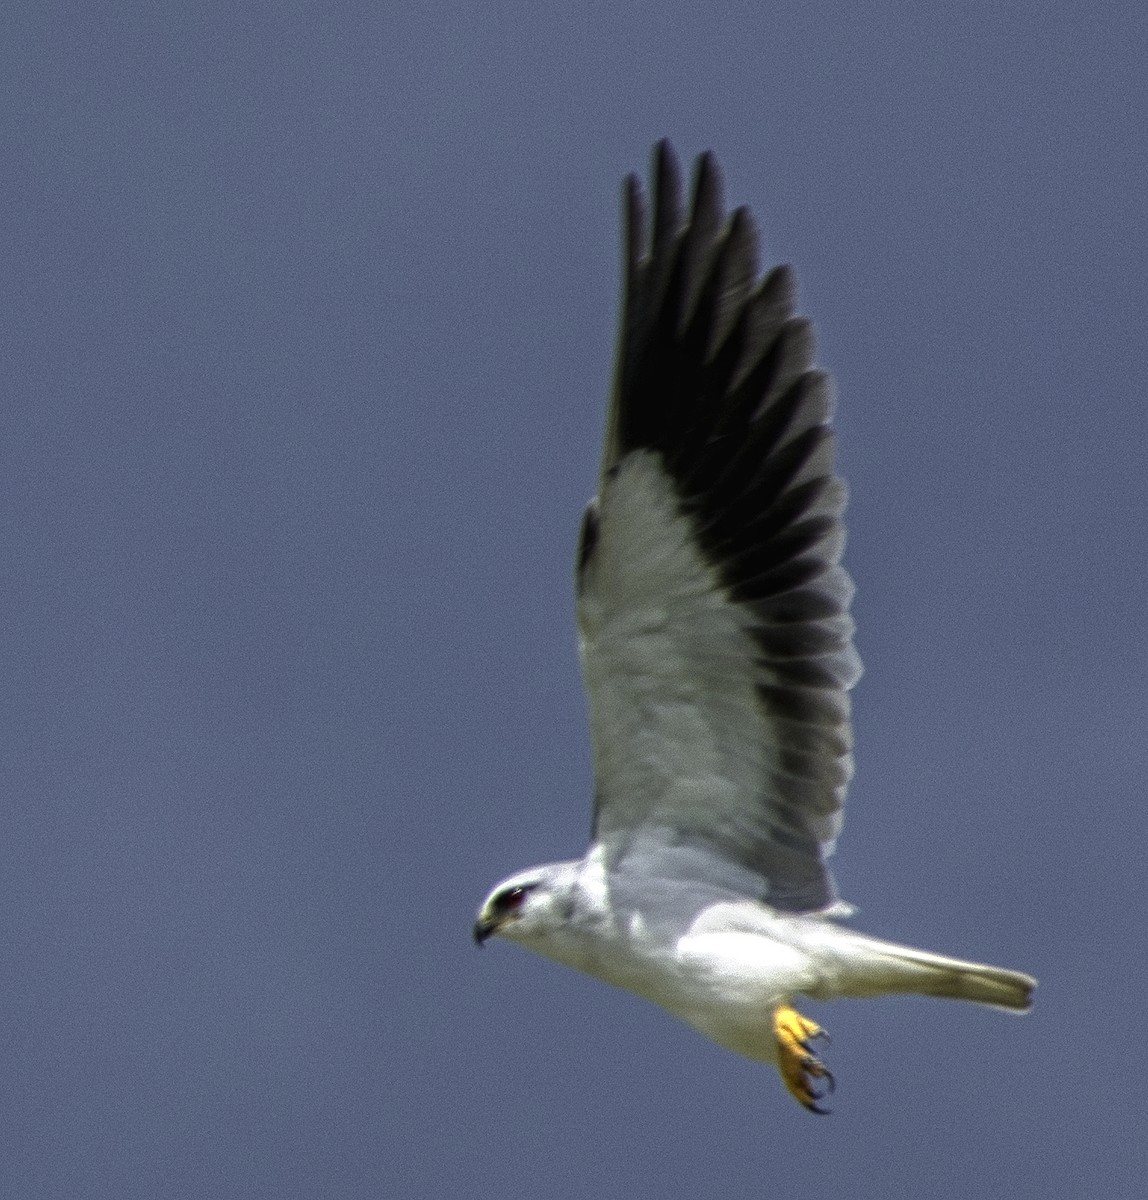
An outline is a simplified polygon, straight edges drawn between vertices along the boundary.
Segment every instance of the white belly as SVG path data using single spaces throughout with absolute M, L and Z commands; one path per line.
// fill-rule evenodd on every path
M 808 955 L 784 938 L 785 918 L 760 918 L 760 908 L 754 915 L 753 925 L 777 924 L 777 930 L 713 928 L 715 921 L 700 921 L 677 940 L 663 940 L 649 934 L 637 913 L 631 916 L 627 929 L 600 930 L 595 936 L 532 947 L 549 956 L 658 1004 L 716 1042 L 753 1060 L 772 1062 L 777 1057 L 772 1017 L 776 1005 L 816 985 L 816 971 Z

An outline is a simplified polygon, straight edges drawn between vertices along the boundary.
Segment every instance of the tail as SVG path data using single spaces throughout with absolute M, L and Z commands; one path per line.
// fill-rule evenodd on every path
M 1026 974 L 989 965 L 961 960 L 854 934 L 841 949 L 845 951 L 837 962 L 842 972 L 836 981 L 835 995 L 860 996 L 906 993 L 969 1001 L 1019 1013 L 1027 1012 L 1032 1006 L 1036 980 Z
M 970 1001 L 1016 1012 L 1025 1012 L 1032 1008 L 1036 980 L 1028 975 L 1007 969 L 947 957 L 906 947 L 890 945 L 882 947 L 889 966 L 901 984 L 895 990 L 944 998 Z

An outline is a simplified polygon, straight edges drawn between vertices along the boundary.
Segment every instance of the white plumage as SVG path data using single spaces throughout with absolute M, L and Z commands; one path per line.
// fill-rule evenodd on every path
M 584 859 L 530 869 L 500 883 L 482 905 L 474 931 L 479 942 L 494 933 L 649 998 L 718 1042 L 753 1059 L 776 1062 L 791 1093 L 814 1112 L 832 1078 L 811 1045 L 820 1030 L 790 1006 L 799 994 L 819 999 L 907 992 L 971 1000 L 1021 1012 L 1029 1008 L 1034 981 L 1025 975 L 877 941 L 837 924 L 850 909 L 838 899 L 828 867 L 852 766 L 848 692 L 860 674 L 849 610 L 853 584 L 841 565 L 845 487 L 833 470 L 829 380 L 813 367 L 812 329 L 793 313 L 793 274 L 782 266 L 758 280 L 754 226 L 744 209 L 724 219 L 716 164 L 709 154 L 699 159 L 689 213 L 682 212 L 677 162 L 664 142 L 655 151 L 653 219 L 650 234 L 638 181 L 628 180 L 625 284 L 616 381 L 597 496 L 586 512 L 578 554 L 578 624 L 593 743 L 596 793 L 591 847 Z

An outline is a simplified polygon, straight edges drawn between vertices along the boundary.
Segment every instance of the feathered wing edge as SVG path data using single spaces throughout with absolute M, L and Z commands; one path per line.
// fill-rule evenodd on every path
M 728 601 L 739 608 L 756 650 L 755 685 L 763 732 L 772 750 L 758 800 L 762 813 L 756 832 L 720 849 L 770 880 L 770 903 L 796 912 L 826 907 L 837 898 L 824 861 L 841 827 L 841 807 L 852 770 L 849 690 L 860 674 L 849 611 L 853 586 L 843 567 L 845 484 L 834 474 L 829 380 L 813 367 L 813 337 L 809 322 L 794 316 L 794 279 L 789 267 L 777 267 L 758 281 L 755 225 L 745 208 L 723 218 L 719 170 L 711 154 L 698 158 L 689 213 L 682 209 L 679 165 L 666 141 L 655 147 L 652 220 L 647 213 L 637 178 L 626 180 L 624 290 L 614 401 L 608 418 L 599 497 L 608 504 L 610 482 L 629 453 L 650 450 L 660 456 L 701 553 L 715 569 Z M 584 566 L 593 554 L 599 526 L 593 505 L 584 521 L 579 560 Z

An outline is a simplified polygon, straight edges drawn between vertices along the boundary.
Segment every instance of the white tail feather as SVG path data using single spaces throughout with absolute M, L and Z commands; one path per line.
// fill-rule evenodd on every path
M 1037 980 L 1023 973 L 949 957 L 859 935 L 849 940 L 856 953 L 848 953 L 837 960 L 842 973 L 835 983 L 834 994 L 858 997 L 898 993 L 915 994 L 970 1001 L 1014 1012 L 1026 1012 L 1031 1008 Z

